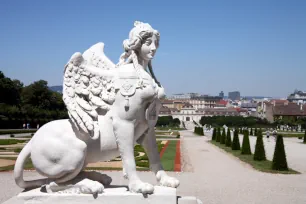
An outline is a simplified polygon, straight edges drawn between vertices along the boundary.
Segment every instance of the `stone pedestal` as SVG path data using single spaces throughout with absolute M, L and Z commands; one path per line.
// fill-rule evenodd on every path
M 176 189 L 164 187 L 156 186 L 154 189 L 154 194 L 150 195 L 145 195 L 137 193 L 132 193 L 128 191 L 126 187 L 116 188 L 110 188 L 104 189 L 104 192 L 95 196 L 88 194 L 73 194 L 55 193 L 51 194 L 42 192 L 40 188 L 35 189 L 25 192 L 23 192 L 7 201 L 2 204 L 83 204 L 87 203 L 98 204 L 104 203 L 102 204 L 175 204 L 179 203 L 184 204 L 198 204 L 197 199 L 193 197 L 177 197 L 176 193 Z

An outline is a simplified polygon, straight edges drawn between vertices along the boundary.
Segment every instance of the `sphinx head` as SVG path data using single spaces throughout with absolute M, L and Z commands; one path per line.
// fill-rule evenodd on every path
M 128 52 L 132 50 L 136 53 L 139 58 L 148 61 L 150 61 L 154 56 L 158 47 L 159 47 L 159 43 L 160 35 L 158 31 L 153 29 L 148 23 L 144 23 L 137 21 L 134 24 L 134 28 L 130 31 L 129 35 L 129 39 L 128 39 L 123 42 L 123 46 L 125 50 L 125 52 Z

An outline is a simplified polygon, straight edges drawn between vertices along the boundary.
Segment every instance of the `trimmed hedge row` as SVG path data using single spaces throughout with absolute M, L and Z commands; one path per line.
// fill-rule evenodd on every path
M 34 129 L 36 130 L 21 129 L 19 130 L 0 130 L 0 135 L 10 134 L 14 134 L 27 133 L 34 133 L 38 130 Z
M 197 127 L 197 125 L 194 129 L 194 133 L 201 136 L 204 136 L 204 131 L 202 127 Z

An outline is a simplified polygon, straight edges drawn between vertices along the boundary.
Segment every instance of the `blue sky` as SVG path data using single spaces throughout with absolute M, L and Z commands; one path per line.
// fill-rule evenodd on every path
M 112 1 L 108 0 L 92 1 L 64 1 L 54 0 L 50 1 L 30 0 L 25 1 L 7 0 L 0 0 L 0 69 L 9 77 L 19 79 L 26 85 L 36 80 L 43 79 L 48 81 L 50 85 L 61 85 L 64 65 L 73 53 L 78 51 L 83 52 L 92 45 L 100 41 L 105 43 L 105 54 L 116 63 L 122 51 L 122 41 L 127 38 L 135 20 L 149 23 L 161 33 L 160 47 L 153 61 L 153 67 L 157 76 L 166 90 L 167 94 L 182 92 L 198 92 L 204 94 L 217 95 L 222 89 L 226 94 L 230 91 L 239 90 L 242 95 L 257 95 L 285 97 L 295 89 L 306 90 L 306 1 L 300 0 L 283 1 L 279 0 L 252 0 L 181 1 Z

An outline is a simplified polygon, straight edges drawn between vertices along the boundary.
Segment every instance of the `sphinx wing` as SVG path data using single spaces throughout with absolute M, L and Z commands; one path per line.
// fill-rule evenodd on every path
M 67 108 L 69 116 L 71 120 L 79 130 L 81 130 L 90 135 L 93 139 L 97 139 L 100 133 L 98 123 L 98 114 L 97 110 L 101 109 L 107 112 L 115 99 L 115 91 L 112 77 L 99 75 L 92 71 L 95 70 L 108 70 L 115 69 L 115 64 L 104 55 L 104 43 L 97 43 L 82 54 L 78 53 L 74 53 L 65 67 L 63 85 L 63 100 Z

